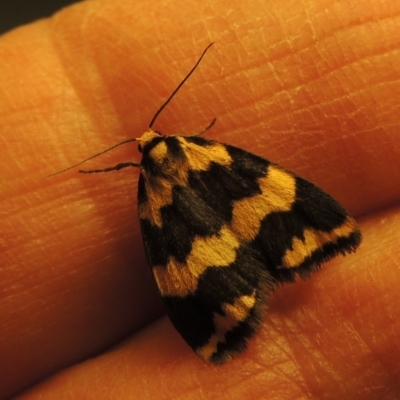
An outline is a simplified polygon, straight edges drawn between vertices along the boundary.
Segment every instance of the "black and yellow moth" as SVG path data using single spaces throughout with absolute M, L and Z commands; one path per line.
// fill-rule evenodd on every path
M 273 290 L 278 284 L 295 281 L 296 277 L 306 278 L 318 270 L 323 262 L 339 255 L 355 251 L 361 242 L 361 234 L 356 222 L 337 201 L 313 184 L 273 162 L 234 146 L 203 138 L 202 134 L 214 124 L 215 120 L 202 132 L 194 136 L 164 136 L 151 128 L 155 119 L 197 67 L 210 45 L 206 48 L 194 67 L 154 116 L 147 131 L 139 138 L 127 140 L 112 147 L 137 140 L 142 157 L 141 162 L 128 162 L 100 170 L 79 171 L 85 173 L 114 171 L 128 166 L 140 167 L 140 174 L 138 188 L 138 211 L 145 252 L 172 323 L 188 344 L 203 359 L 212 363 L 223 363 L 245 349 L 248 341 L 260 327 L 263 311 Z M 111 149 L 110 148 L 68 168 L 72 168 Z

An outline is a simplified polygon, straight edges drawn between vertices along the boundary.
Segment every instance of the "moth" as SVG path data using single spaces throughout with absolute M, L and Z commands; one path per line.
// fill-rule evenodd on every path
M 275 163 L 237 147 L 206 139 L 202 136 L 215 122 L 215 118 L 205 130 L 194 136 L 165 136 L 151 128 L 157 117 L 198 66 L 211 44 L 204 51 L 195 65 L 153 117 L 148 130 L 140 137 L 124 141 L 75 165 L 57 173 L 64 172 L 125 143 L 137 140 L 142 157 L 141 162 L 126 162 L 102 170 L 80 170 L 84 173 L 108 172 L 131 166 L 140 168 L 138 188 L 138 213 L 147 258 L 171 321 L 188 345 L 204 360 L 211 363 L 224 363 L 245 349 L 248 341 L 260 328 L 262 316 L 272 292 L 278 284 L 295 281 L 297 276 L 305 279 L 318 270 L 322 263 L 338 255 L 355 251 L 361 242 L 361 234 L 356 222 L 340 204 L 315 185 Z

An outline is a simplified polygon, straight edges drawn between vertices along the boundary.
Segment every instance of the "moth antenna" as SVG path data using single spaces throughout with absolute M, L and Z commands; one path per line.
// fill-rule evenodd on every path
M 119 146 L 138 140 L 134 138 L 132 138 L 123 141 L 112 146 L 104 150 L 85 159 L 69 167 L 57 172 L 48 175 L 42 178 L 41 180 L 63 173 L 76 167 L 90 160 L 106 153 L 114 149 Z
M 196 134 L 192 136 L 200 136 L 202 135 L 210 129 L 211 129 L 216 122 L 217 118 L 214 118 L 208 126 L 200 132 L 199 132 Z
M 158 110 L 153 117 L 149 125 L 150 129 L 159 115 L 172 99 L 179 90 L 192 74 L 196 69 L 205 55 L 207 51 L 214 43 L 214 41 L 207 46 L 198 60 L 194 66 L 189 72 L 186 76 L 168 98 Z M 41 180 L 63 173 L 76 167 L 94 158 L 104 154 L 107 152 L 112 150 L 119 146 L 135 141 L 137 139 L 127 139 L 104 150 L 81 161 L 69 167 L 54 173 L 48 175 L 42 178 Z M 202 134 L 209 129 L 214 125 L 216 119 L 214 119 L 208 127 L 197 135 L 201 135 Z
M 207 51 L 214 43 L 213 41 L 212 43 L 207 46 L 198 60 L 194 66 L 173 92 L 172 93 L 164 103 L 158 110 L 153 117 L 149 125 L 150 129 L 159 115 L 172 99 L 179 90 L 192 74 L 200 63 Z

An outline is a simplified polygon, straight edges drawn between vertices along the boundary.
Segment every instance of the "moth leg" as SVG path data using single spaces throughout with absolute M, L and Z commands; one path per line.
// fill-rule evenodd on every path
M 101 173 L 106 172 L 115 171 L 128 167 L 132 166 L 133 167 L 140 167 L 140 163 L 134 162 L 122 162 L 124 163 L 119 163 L 116 165 L 111 167 L 103 168 L 105 169 L 85 170 L 79 170 L 80 173 Z

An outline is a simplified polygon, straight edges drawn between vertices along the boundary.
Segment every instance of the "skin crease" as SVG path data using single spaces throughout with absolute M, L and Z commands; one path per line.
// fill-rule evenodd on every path
M 222 0 L 197 2 L 155 1 L 104 0 L 79 3 L 50 18 L 10 32 L 0 39 L 0 123 L 2 159 L 0 269 L 0 399 L 15 395 L 17 399 L 207 399 L 292 399 L 395 399 L 400 397 L 400 321 L 399 213 L 400 187 L 400 54 L 398 36 L 400 4 L 392 1 L 316 0 L 282 2 L 259 0 L 232 6 Z M 200 132 L 216 115 L 218 124 L 205 135 L 266 156 L 319 185 L 341 202 L 359 220 L 364 240 L 357 254 L 333 260 L 307 281 L 279 288 L 272 297 L 260 334 L 250 343 L 247 351 L 225 366 L 208 366 L 189 349 L 166 317 L 162 317 L 162 304 L 145 259 L 138 224 L 136 201 L 137 170 L 131 169 L 100 175 L 80 175 L 75 169 L 40 182 L 42 177 L 66 167 L 131 136 L 141 136 L 156 111 L 212 40 L 216 42 L 192 77 L 158 119 L 154 128 L 166 134 Z M 134 143 L 88 163 L 85 168 L 102 168 L 123 161 L 140 159 Z

